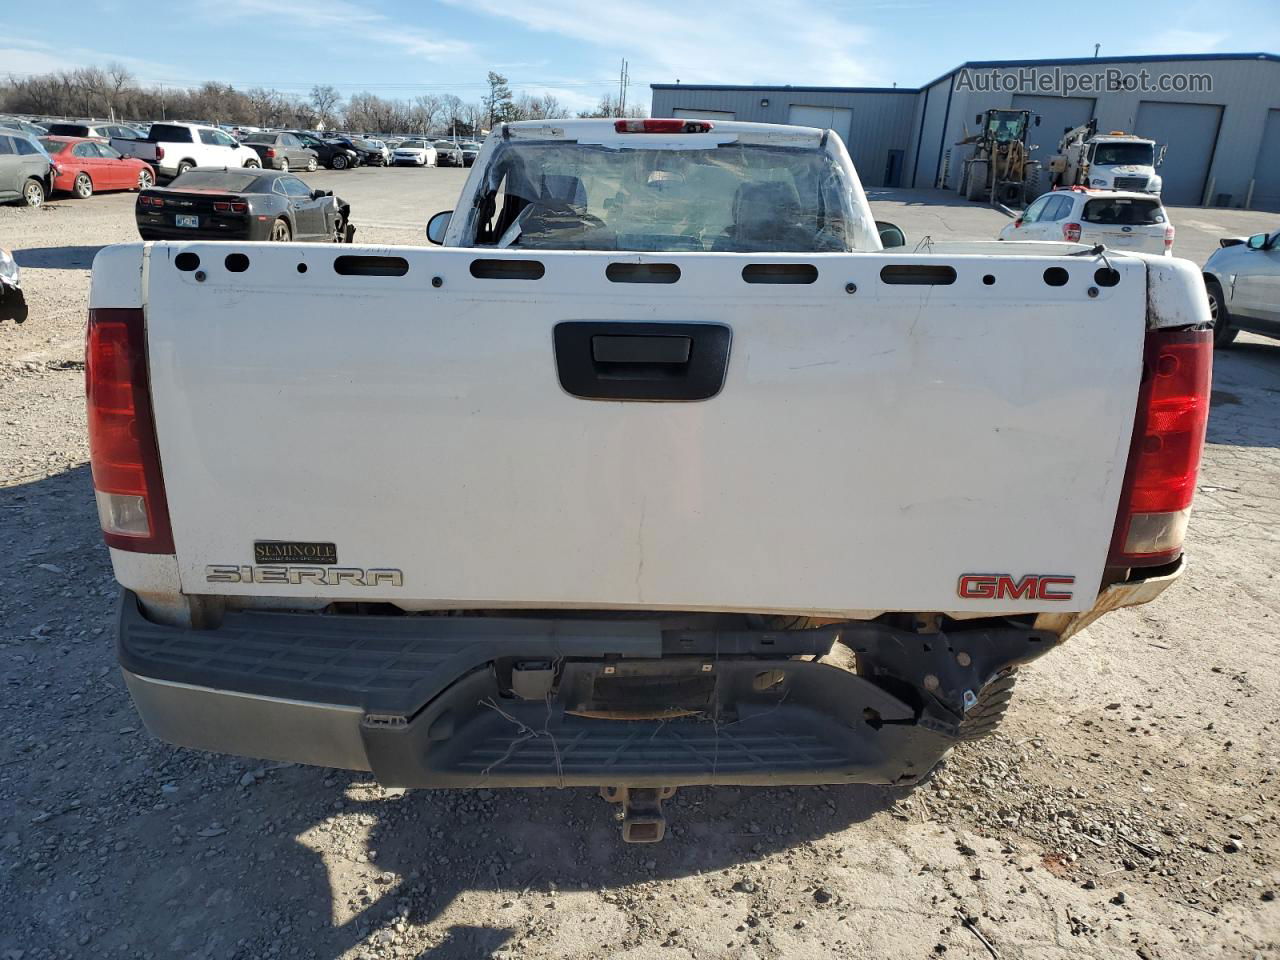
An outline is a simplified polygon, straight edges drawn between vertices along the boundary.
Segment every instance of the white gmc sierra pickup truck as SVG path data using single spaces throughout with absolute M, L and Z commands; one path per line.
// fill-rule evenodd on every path
M 1106 611 L 1151 600 L 1177 578 L 1208 412 L 1212 334 L 1204 284 L 1193 263 L 1066 244 L 967 244 L 947 253 L 887 252 L 843 143 L 827 130 L 730 122 L 628 120 L 522 122 L 499 127 L 485 144 L 454 211 L 431 219 L 434 248 L 183 242 L 112 245 L 94 260 L 86 371 L 93 484 L 122 599 L 117 653 L 136 706 L 154 735 L 194 748 L 369 771 L 388 787 L 597 786 L 623 806 L 627 840 L 662 838 L 661 800 L 682 784 L 916 783 L 954 743 L 989 733 L 1005 711 L 1016 671 Z

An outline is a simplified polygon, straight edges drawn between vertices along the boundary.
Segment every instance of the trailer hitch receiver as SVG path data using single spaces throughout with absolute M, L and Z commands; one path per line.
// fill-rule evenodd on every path
M 622 830 L 624 843 L 652 843 L 661 841 L 665 837 L 666 821 L 661 802 L 672 797 L 677 789 L 673 786 L 653 787 L 604 786 L 600 788 L 600 796 L 608 802 L 621 804 L 623 813 Z

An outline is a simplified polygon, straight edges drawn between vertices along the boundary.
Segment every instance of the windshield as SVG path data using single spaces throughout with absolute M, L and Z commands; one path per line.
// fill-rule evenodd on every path
M 1150 143 L 1140 143 L 1126 142 L 1124 143 L 1101 143 L 1096 145 L 1093 162 L 1096 165 L 1133 165 L 1152 166 L 1154 158 L 1154 145 Z
M 426 142 L 409 140 L 410 141 L 404 141 L 399 144 L 398 149 L 423 149 L 427 146 Z
M 993 111 L 988 122 L 988 129 L 995 140 L 1002 143 L 1021 139 L 1024 127 L 1025 117 L 1021 112 L 1011 111 Z
M 51 155 L 60 153 L 69 145 L 66 141 L 50 139 L 51 138 L 39 138 L 38 142 L 44 147 L 46 152 Z
M 768 252 L 839 252 L 853 249 L 854 224 L 858 222 L 852 188 L 840 166 L 821 148 L 731 143 L 690 149 L 623 149 L 564 142 L 507 142 L 498 146 L 481 189 L 474 241 L 478 245 L 540 249 Z
M 1130 225 L 1157 225 L 1165 222 L 1165 215 L 1161 202 L 1155 199 L 1109 198 L 1091 200 L 1086 203 L 1083 213 L 1083 220 L 1090 223 Z

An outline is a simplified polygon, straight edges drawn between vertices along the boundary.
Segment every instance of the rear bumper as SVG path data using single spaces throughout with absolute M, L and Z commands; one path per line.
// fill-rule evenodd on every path
M 370 771 L 386 786 L 421 787 L 876 783 L 910 783 L 924 775 L 957 739 L 966 701 L 1005 668 L 1048 652 L 1056 638 L 1043 631 L 1000 629 L 924 636 L 869 624 L 780 632 L 672 628 L 655 620 L 589 621 L 458 617 L 374 617 L 248 612 L 228 613 L 218 629 L 196 630 L 152 623 L 126 590 L 121 607 L 118 654 L 131 695 L 149 731 L 168 742 L 210 751 Z M 837 639 L 857 652 L 861 673 L 801 657 L 829 652 Z M 664 719 L 619 719 L 655 709 L 672 712 Z

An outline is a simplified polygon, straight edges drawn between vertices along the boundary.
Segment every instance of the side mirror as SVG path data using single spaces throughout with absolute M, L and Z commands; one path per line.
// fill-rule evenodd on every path
M 1016 228 L 1020 228 L 1023 224 L 1023 219 L 1020 217 L 1014 220 L 1013 226 Z
M 1167 145 L 1161 145 L 1159 149 L 1155 165 L 1158 167 L 1162 165 L 1164 161 L 1167 149 Z
M 323 198 L 329 195 L 327 191 L 318 189 L 312 191 L 311 196 L 312 200 L 318 200 Z
M 1247 247 L 1251 250 L 1259 251 L 1268 249 L 1268 242 L 1269 238 L 1267 234 L 1258 234 L 1249 237 L 1247 241 Z
M 426 230 L 427 238 L 431 243 L 439 245 L 443 243 L 453 210 L 438 212 L 430 218 Z
M 875 221 L 882 246 L 887 249 L 906 246 L 906 239 L 902 230 L 897 226 L 889 222 Z

